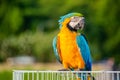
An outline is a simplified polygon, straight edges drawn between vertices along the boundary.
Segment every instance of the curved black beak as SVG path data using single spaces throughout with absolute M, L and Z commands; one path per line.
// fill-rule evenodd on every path
M 83 30 L 82 29 L 84 28 L 85 18 L 83 17 L 82 16 L 79 22 L 74 28 L 78 30 L 79 29 Z

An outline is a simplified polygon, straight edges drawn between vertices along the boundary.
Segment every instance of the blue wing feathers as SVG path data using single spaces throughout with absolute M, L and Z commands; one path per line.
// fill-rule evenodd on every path
M 53 42 L 53 49 L 55 56 L 60 63 L 62 63 L 59 56 L 57 48 L 57 37 L 54 37 Z
M 85 62 L 85 70 L 91 71 L 92 66 L 92 62 L 91 58 L 90 51 L 87 41 L 84 35 L 80 34 L 82 35 L 77 36 L 77 37 L 76 41 L 77 39 L 77 43 L 79 47 L 83 58 Z

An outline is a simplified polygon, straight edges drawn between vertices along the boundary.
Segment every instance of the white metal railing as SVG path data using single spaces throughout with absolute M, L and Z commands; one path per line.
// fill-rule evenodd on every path
M 30 70 L 14 70 L 13 73 L 13 80 L 120 80 L 120 71 L 46 71 Z

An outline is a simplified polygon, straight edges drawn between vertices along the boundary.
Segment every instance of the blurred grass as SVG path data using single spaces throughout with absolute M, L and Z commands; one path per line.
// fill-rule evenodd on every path
M 9 70 L 4 70 L 6 71 L 1 71 L 0 74 L 0 80 L 12 80 L 12 70 L 7 71 Z

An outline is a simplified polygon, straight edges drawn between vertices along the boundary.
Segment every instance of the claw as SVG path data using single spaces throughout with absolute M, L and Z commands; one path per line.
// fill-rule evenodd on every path
M 71 71 L 68 69 L 59 69 L 61 70 L 57 70 L 60 71 Z

